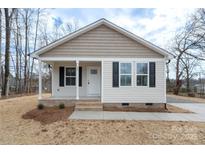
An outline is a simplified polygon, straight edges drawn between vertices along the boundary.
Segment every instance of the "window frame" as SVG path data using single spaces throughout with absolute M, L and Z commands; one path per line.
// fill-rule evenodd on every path
M 135 62 L 135 72 L 136 70 L 135 75 L 135 82 L 136 82 L 135 86 L 138 87 L 149 87 L 149 62 L 147 61 L 139 61 Z M 139 74 L 137 72 L 137 64 L 141 64 L 139 63 L 143 63 L 147 64 L 147 74 Z M 144 85 L 138 85 L 137 82 L 137 76 L 139 75 L 144 76 L 142 75 L 146 76 L 145 75 L 147 76 L 147 85 L 146 86 Z
M 76 87 L 76 66 L 65 66 L 65 70 L 64 74 L 65 72 L 64 83 L 66 87 Z M 75 68 L 75 76 L 67 76 L 66 73 L 66 69 L 68 68 Z M 67 85 L 66 82 L 66 78 L 68 77 L 75 77 L 75 85 Z
M 133 83 L 133 69 L 132 71 L 133 67 L 133 63 L 128 61 L 122 61 L 120 62 L 119 63 L 119 87 L 132 87 L 133 85 L 132 81 Z M 122 63 L 127 63 L 131 64 L 131 73 L 129 74 L 121 74 L 121 64 L 124 64 Z M 130 75 L 131 77 L 131 85 L 121 85 L 121 75 Z

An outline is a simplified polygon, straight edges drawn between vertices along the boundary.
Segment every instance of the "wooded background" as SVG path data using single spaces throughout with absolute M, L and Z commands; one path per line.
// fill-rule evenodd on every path
M 36 61 L 29 56 L 29 54 L 42 47 L 78 29 L 78 22 L 77 20 L 70 23 L 62 23 L 57 18 L 51 30 L 48 30 L 49 23 L 47 17 L 50 9 L 11 9 L 5 8 L 0 10 L 0 92 L 2 89 L 2 95 L 5 96 L 37 92 L 38 88 L 38 71 L 36 67 Z M 176 30 L 175 35 L 170 41 L 166 49 L 173 55 L 173 59 L 166 64 L 167 86 L 167 90 L 175 94 L 179 94 L 180 90 L 184 88 L 186 93 L 189 94 L 193 92 L 193 88 L 192 87 L 193 83 L 198 84 L 202 87 L 202 91 L 204 94 L 204 85 L 205 79 L 202 79 L 205 75 L 204 71 L 205 69 L 201 62 L 205 60 L 205 9 L 197 9 L 187 20 L 186 24 L 181 26 L 181 28 Z M 48 91 L 51 87 L 50 81 L 51 77 L 51 67 L 45 63 L 43 66 L 43 89 Z M 170 64 L 175 68 L 175 79 L 170 79 Z
M 2 89 L 2 95 L 7 96 L 10 94 L 16 94 L 29 93 L 36 92 L 38 88 L 38 71 L 36 67 L 36 61 L 29 56 L 29 54 L 42 47 L 47 45 L 52 42 L 76 30 L 78 25 L 76 20 L 71 23 L 65 23 L 61 24 L 59 19 L 55 19 L 56 20 L 50 31 L 48 29 L 49 23 L 47 17 L 48 17 L 49 9 L 11 9 L 5 8 L 0 10 L 0 89 Z M 45 80 L 44 85 L 48 90 L 51 88 L 50 83 L 46 83 L 51 79 L 51 69 L 48 65 L 44 64 L 43 67 L 43 80 Z

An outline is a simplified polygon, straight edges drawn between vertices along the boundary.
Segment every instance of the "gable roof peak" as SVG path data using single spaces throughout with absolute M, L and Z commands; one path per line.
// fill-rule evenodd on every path
M 148 41 L 147 41 L 140 37 L 115 24 L 104 18 L 102 18 L 88 25 L 83 27 L 76 31 L 65 36 L 58 40 L 53 42 L 48 45 L 37 50 L 32 53 L 31 54 L 32 57 L 38 58 L 41 54 L 46 52 L 53 48 L 62 44 L 72 39 L 85 33 L 102 25 L 105 25 L 112 29 L 113 29 L 126 36 L 145 46 L 162 55 L 168 58 L 174 57 L 169 53 L 169 52 L 155 45 Z

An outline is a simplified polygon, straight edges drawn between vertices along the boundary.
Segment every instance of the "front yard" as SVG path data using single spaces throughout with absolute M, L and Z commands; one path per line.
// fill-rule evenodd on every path
M 5 100 L 0 100 L 0 144 L 205 144 L 205 123 L 193 122 L 174 122 L 152 121 L 87 121 L 77 120 L 79 121 L 61 119 L 63 121 L 59 121 L 48 124 L 41 124 L 40 122 L 29 119 L 23 119 L 22 115 L 36 108 L 37 102 L 37 96 L 25 96 L 23 97 L 13 98 Z

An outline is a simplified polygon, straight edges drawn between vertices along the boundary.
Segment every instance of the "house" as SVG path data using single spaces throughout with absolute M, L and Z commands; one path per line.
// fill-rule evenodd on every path
M 50 105 L 59 101 L 64 102 L 68 100 L 99 100 L 103 105 L 110 104 L 126 105 L 135 104 L 143 104 L 166 103 L 166 87 L 165 64 L 170 57 L 169 53 L 163 49 L 143 39 L 105 19 L 101 19 L 80 29 L 38 50 L 31 55 L 39 60 L 39 102 L 42 103 L 46 101 Z M 42 98 L 41 64 L 42 62 L 49 63 L 52 67 L 52 95 L 50 99 L 46 100 Z

